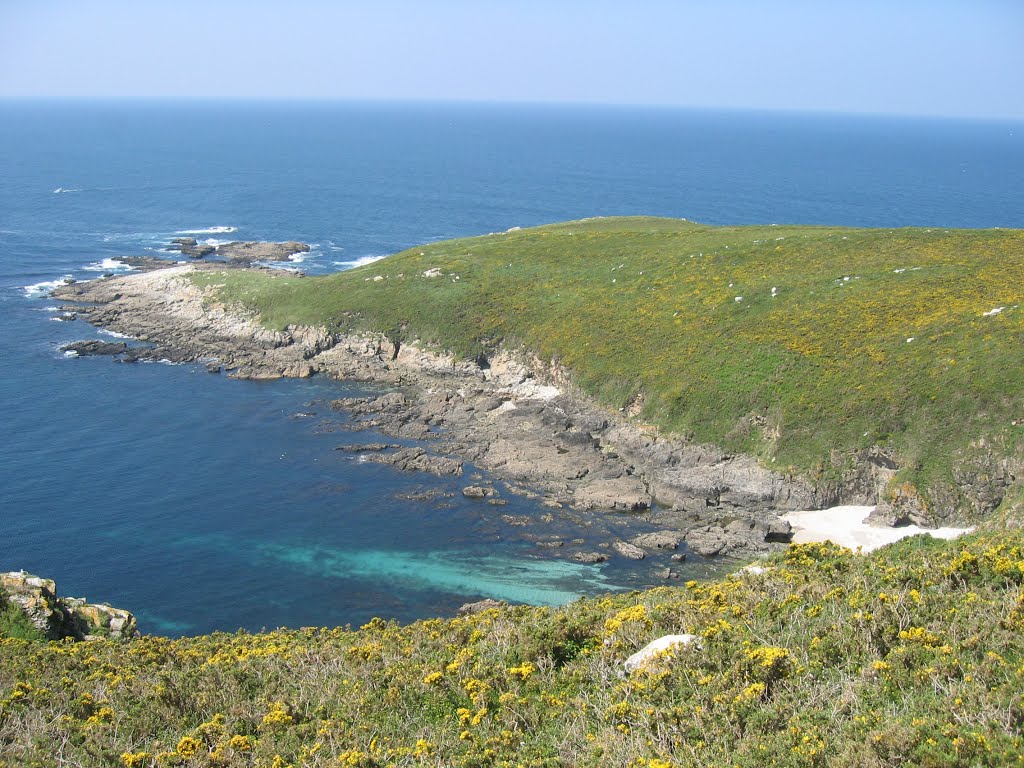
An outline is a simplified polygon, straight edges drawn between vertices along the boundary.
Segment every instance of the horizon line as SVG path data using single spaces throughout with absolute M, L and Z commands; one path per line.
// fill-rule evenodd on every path
M 697 112 L 755 113 L 776 115 L 884 118 L 988 122 L 1024 123 L 1024 116 L 990 115 L 968 115 L 934 112 L 890 112 L 828 108 L 703 105 L 656 103 L 607 102 L 576 100 L 458 99 L 452 98 L 392 98 L 317 96 L 157 96 L 122 95 L 116 96 L 22 95 L 0 94 L 0 104 L 89 104 L 128 105 L 132 104 L 252 105 L 280 106 L 297 105 L 319 106 L 340 105 L 411 106 L 453 106 L 563 108 Z

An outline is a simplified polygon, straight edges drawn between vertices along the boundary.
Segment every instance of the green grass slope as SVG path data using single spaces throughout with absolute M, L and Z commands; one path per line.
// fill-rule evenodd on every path
M 1016 230 L 869 229 L 793 226 L 714 227 L 666 218 L 610 218 L 587 220 L 416 247 L 360 269 L 325 277 L 292 279 L 242 273 L 200 275 L 197 281 L 219 285 L 221 297 L 256 310 L 268 326 L 302 323 L 381 331 L 403 340 L 418 339 L 471 357 L 503 345 L 525 348 L 570 370 L 581 388 L 614 409 L 643 396 L 642 419 L 693 439 L 756 455 L 770 465 L 819 478 L 842 469 L 842 455 L 876 445 L 894 454 L 903 468 L 894 485 L 947 517 L 951 509 L 970 517 L 992 500 L 965 498 L 959 490 L 974 479 L 987 480 L 1007 456 L 1015 466 L 1021 456 L 1020 419 L 1024 419 L 1024 308 L 1024 233 Z
M 44 643 L 0 638 L 0 766 L 256 767 L 319 766 L 605 766 L 643 768 L 682 766 L 1006 766 L 1024 763 L 1024 531 L 943 541 L 920 537 L 862 557 L 828 544 L 796 545 L 770 559 L 766 573 L 573 603 L 560 609 L 509 607 L 458 619 L 421 621 L 405 627 L 376 620 L 357 630 L 283 630 L 262 634 L 221 634 L 177 640 L 147 637 L 131 642 Z M 626 676 L 621 661 L 655 637 L 691 632 L 701 640 Z

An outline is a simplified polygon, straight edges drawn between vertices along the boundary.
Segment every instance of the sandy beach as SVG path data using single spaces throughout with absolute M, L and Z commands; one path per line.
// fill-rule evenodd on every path
M 971 528 L 954 528 L 950 527 L 931 529 L 911 525 L 895 528 L 887 528 L 872 526 L 864 522 L 874 509 L 874 506 L 839 506 L 826 509 L 791 512 L 781 516 L 794 527 L 793 543 L 804 543 L 830 540 L 842 546 L 867 552 L 907 537 L 923 533 L 939 538 L 950 539 L 971 531 Z

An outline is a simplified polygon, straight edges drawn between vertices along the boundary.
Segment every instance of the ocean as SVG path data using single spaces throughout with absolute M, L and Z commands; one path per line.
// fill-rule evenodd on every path
M 190 365 L 120 364 L 105 358 L 66 359 L 57 348 L 68 341 L 104 336 L 81 322 L 58 322 L 47 290 L 66 277 L 83 280 L 122 270 L 117 256 L 160 254 L 171 238 L 301 240 L 314 246 L 295 267 L 314 275 L 346 269 L 420 243 L 590 216 L 640 214 L 681 217 L 712 224 L 797 223 L 863 226 L 1024 227 L 1024 123 L 623 108 L 431 104 L 7 103 L 0 103 L 0 388 L 5 408 L 0 454 L 0 570 L 24 569 L 56 580 L 62 595 L 82 595 L 134 611 L 145 632 L 173 635 L 265 627 L 359 625 L 374 616 L 404 620 L 452 614 L 461 603 L 485 597 L 554 605 L 585 595 L 654 584 L 664 563 L 614 561 L 594 566 L 569 562 L 559 550 L 537 547 L 537 538 L 581 539 L 585 550 L 642 525 L 612 514 L 580 519 L 507 493 L 508 507 L 496 508 L 461 497 L 462 480 L 409 475 L 334 449 L 340 445 L 373 441 L 373 433 L 352 433 L 328 401 L 368 391 L 366 385 L 320 380 L 241 383 Z M 691 556 L 683 578 L 706 576 L 715 566 Z M 427 488 L 451 494 L 426 502 L 405 498 Z M 526 527 L 509 524 L 500 515 L 530 516 L 536 523 Z

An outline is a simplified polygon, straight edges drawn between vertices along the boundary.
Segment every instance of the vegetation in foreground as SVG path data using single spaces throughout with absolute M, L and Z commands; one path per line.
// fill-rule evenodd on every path
M 587 600 L 556 609 L 520 606 L 491 609 L 466 618 L 422 621 L 405 627 L 376 620 L 357 630 L 301 630 L 174 639 L 146 637 L 130 642 L 46 643 L 0 638 L 0 766 L 386 766 L 708 766 L 1004 766 L 1024 763 L 1024 531 L 967 536 L 951 543 L 918 536 L 863 557 L 827 543 L 792 546 L 769 561 L 765 572 L 747 572 L 725 580 Z M 627 676 L 622 660 L 655 637 L 680 631 L 700 635 L 700 645 L 686 646 Z
M 1000 502 L 1002 489 L 986 485 L 1007 458 L 1020 467 L 1024 418 L 1024 314 L 1020 276 L 1024 273 L 1024 233 L 1015 230 L 875 229 L 782 226 L 714 227 L 671 219 L 613 218 L 588 220 L 421 246 L 358 269 L 319 278 L 276 278 L 250 273 L 202 273 L 194 278 L 226 300 L 256 311 L 269 327 L 303 324 L 383 332 L 400 341 L 420 340 L 472 358 L 503 346 L 526 349 L 569 370 L 582 389 L 613 409 L 642 403 L 640 418 L 679 434 L 757 456 L 775 468 L 803 473 L 816 483 L 840 472 L 854 452 L 876 446 L 896 458 L 901 468 L 890 489 L 943 516 L 976 517 Z M 1005 495 L 1015 505 L 1023 498 L 1018 485 Z M 986 486 L 976 496 L 963 494 L 976 481 Z

